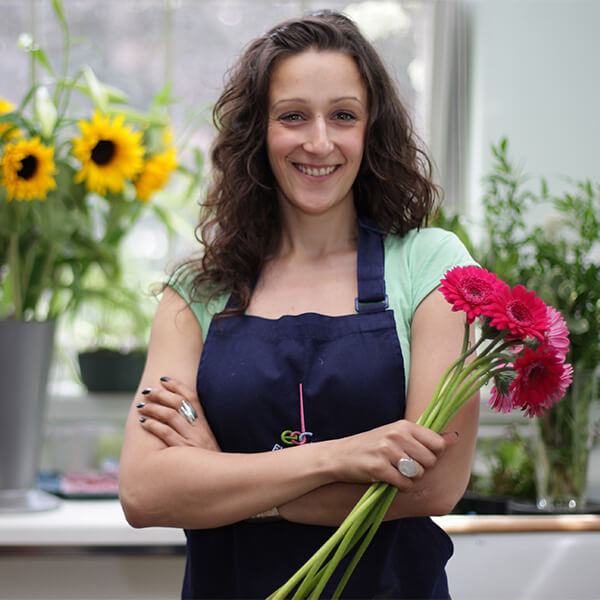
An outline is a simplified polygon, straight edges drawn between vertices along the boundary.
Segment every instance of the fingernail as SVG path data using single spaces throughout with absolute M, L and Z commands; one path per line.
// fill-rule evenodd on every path
M 147 404 L 144 402 L 139 402 L 141 403 L 136 404 L 136 408 L 140 409 L 141 408 L 142 408 Z
M 170 381 L 170 378 L 166 376 L 162 376 L 161 378 L 160 376 L 160 380 L 164 382 L 166 382 Z
M 149 394 L 152 390 L 152 388 L 146 388 L 141 391 L 141 392 L 144 396 L 145 395 Z
M 457 438 L 459 437 L 459 432 L 456 431 L 454 432 Z
M 146 418 L 144 417 L 140 417 L 139 420 L 140 423 L 144 423 L 146 422 Z

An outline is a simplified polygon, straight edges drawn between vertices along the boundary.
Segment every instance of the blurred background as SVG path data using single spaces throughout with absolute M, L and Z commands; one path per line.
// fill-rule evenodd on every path
M 523 173 L 532 177 L 521 182 L 533 210 L 522 216 L 527 227 L 549 226 L 538 231 L 540 237 L 557 231 L 556 213 L 541 201 L 540 178 L 563 200 L 570 194 L 569 181 L 590 182 L 596 207 L 598 200 L 600 119 L 597 100 L 600 95 L 600 1 L 587 0 L 370 0 L 362 2 L 264 0 L 63 0 L 62 5 L 71 35 L 70 72 L 89 65 L 99 80 L 126 92 L 130 106 L 142 109 L 169 84 L 167 109 L 180 164 L 194 164 L 194 182 L 184 172 L 173 173 L 167 185 L 153 195 L 150 203 L 168 216 L 168 229 L 152 210 L 142 215 L 127 233 L 119 249 L 123 286 L 135 299 L 135 311 L 127 303 L 91 302 L 58 319 L 49 383 L 40 467 L 45 474 L 101 473 L 108 481 L 74 481 L 70 496 L 114 497 L 123 424 L 143 359 L 150 321 L 157 301 L 153 291 L 179 261 L 196 251 L 194 228 L 208 173 L 208 154 L 212 138 L 211 107 L 219 93 L 225 74 L 247 42 L 282 20 L 314 9 L 333 8 L 352 16 L 383 56 L 413 117 L 414 124 L 434 162 L 435 179 L 444 189 L 443 225 L 466 237 L 478 259 L 495 226 L 485 219 L 490 174 L 497 174 L 498 150 L 503 139 L 517 180 Z M 32 49 L 41 48 L 50 62 L 60 66 L 65 35 L 50 0 L 0 0 L 0 96 L 18 105 L 34 81 L 49 84 L 49 76 L 39 61 L 31 60 Z M 480 441 L 474 475 L 488 495 L 535 497 L 535 475 L 528 441 L 534 433 L 530 422 L 518 415 L 496 415 L 487 408 L 483 394 Z M 80 354 L 101 348 L 124 354 L 137 351 L 142 361 L 123 368 L 134 380 L 105 385 L 104 374 L 99 387 L 82 379 Z M 597 390 L 596 386 L 589 419 L 591 453 L 586 497 L 600 501 L 600 460 L 597 454 Z M 587 342 L 592 356 L 598 357 L 598 293 L 585 302 L 587 313 L 575 312 L 569 324 L 592 336 Z M 557 246 L 580 235 L 571 216 L 565 218 Z M 72 96 L 73 112 L 91 110 L 92 100 Z M 598 245 L 592 246 L 584 261 L 597 270 L 600 261 Z M 566 251 L 560 282 L 570 279 L 569 247 Z M 22 33 L 29 33 L 35 44 L 23 52 Z M 599 277 L 588 273 L 596 287 Z M 556 278 L 545 285 L 556 288 Z

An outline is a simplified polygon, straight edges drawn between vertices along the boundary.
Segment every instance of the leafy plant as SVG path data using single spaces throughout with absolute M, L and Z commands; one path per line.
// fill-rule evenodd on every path
M 40 46 L 28 35 L 21 35 L 18 43 L 30 58 L 32 74 L 36 65 L 45 73 L 43 81 L 32 81 L 31 87 L 17 106 L 0 97 L 0 316 L 24 320 L 45 320 L 80 308 L 85 301 L 94 298 L 108 306 L 121 304 L 126 293 L 122 276 L 123 266 L 122 247 L 124 239 L 142 217 L 151 213 L 170 232 L 173 228 L 173 216 L 155 200 L 155 191 L 163 189 L 176 169 L 190 180 L 188 192 L 201 180 L 202 161 L 196 153 L 196 164 L 190 168 L 179 165 L 166 110 L 173 101 L 168 84 L 151 100 L 147 109 L 140 110 L 130 105 L 125 93 L 99 80 L 91 68 L 85 64 L 71 74 L 69 62 L 71 39 L 61 0 L 53 0 L 52 4 L 63 34 L 63 53 L 60 70 L 56 70 Z M 72 109 L 74 95 L 79 95 L 85 108 Z M 134 315 L 137 305 L 133 301 L 128 307 Z
M 469 485 L 469 489 L 482 495 L 503 496 L 532 500 L 536 499 L 535 466 L 532 458 L 533 446 L 530 439 L 520 434 L 515 426 L 510 426 L 503 437 L 488 437 L 480 439 L 478 444 L 479 452 L 484 467 L 481 473 L 473 473 Z

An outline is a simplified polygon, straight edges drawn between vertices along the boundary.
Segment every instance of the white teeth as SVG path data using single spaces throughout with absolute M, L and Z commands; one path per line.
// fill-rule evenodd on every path
M 331 174 L 337 167 L 335 166 L 316 168 L 306 167 L 299 164 L 295 164 L 296 168 L 303 173 L 312 176 L 323 176 Z

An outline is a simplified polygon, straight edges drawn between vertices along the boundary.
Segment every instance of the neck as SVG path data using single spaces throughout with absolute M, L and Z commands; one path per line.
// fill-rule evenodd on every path
M 356 212 L 353 210 L 331 215 L 314 215 L 300 214 L 286 215 L 282 220 L 281 244 L 277 253 L 280 257 L 293 258 L 307 262 L 315 261 L 335 253 L 356 249 L 358 237 Z

